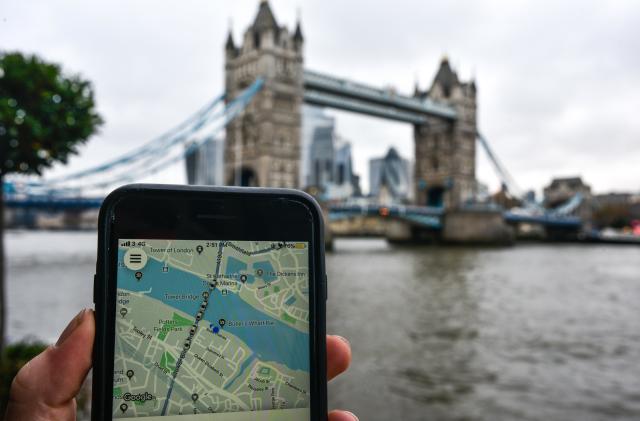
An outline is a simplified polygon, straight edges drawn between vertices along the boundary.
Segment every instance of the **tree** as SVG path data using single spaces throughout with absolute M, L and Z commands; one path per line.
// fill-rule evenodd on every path
M 95 109 L 94 94 L 90 83 L 75 75 L 65 75 L 59 65 L 46 62 L 33 55 L 27 56 L 17 53 L 0 53 L 0 184 L 4 193 L 4 179 L 7 174 L 16 173 L 41 175 L 43 170 L 58 162 L 66 163 L 70 155 L 77 153 L 79 145 L 85 143 L 91 135 L 95 133 L 103 121 Z M 0 194 L 0 350 L 4 344 L 6 312 L 4 288 L 4 194 Z

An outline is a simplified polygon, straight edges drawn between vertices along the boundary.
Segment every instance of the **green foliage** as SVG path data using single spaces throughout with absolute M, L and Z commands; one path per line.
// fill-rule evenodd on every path
M 8 400 L 11 384 L 15 376 L 22 366 L 34 357 L 46 349 L 46 345 L 39 342 L 21 342 L 7 346 L 3 351 L 0 361 L 0 414 L 4 414 Z
M 59 65 L 45 62 L 35 56 L 24 56 L 19 53 L 0 53 L 0 176 L 14 172 L 29 174 L 38 174 L 58 161 L 66 163 L 70 154 L 76 154 L 78 145 L 84 143 L 102 125 L 102 120 L 95 110 L 94 94 L 90 82 L 83 80 L 78 76 L 65 76 Z

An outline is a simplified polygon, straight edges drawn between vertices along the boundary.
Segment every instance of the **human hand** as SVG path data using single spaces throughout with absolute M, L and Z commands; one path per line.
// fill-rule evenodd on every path
M 92 364 L 92 350 L 95 333 L 95 323 L 93 311 L 85 308 L 68 325 L 62 333 L 55 345 L 49 347 L 22 367 L 12 382 L 9 400 L 5 417 L 5 421 L 50 421 L 57 420 L 64 421 L 76 419 L 76 404 L 75 399 Z
M 18 373 L 13 381 L 5 417 L 5 421 L 71 421 L 76 419 L 76 404 L 75 399 L 92 364 L 92 351 L 95 334 L 95 321 L 93 311 L 86 308 L 76 316 L 65 329 L 55 345 L 51 346 L 27 363 Z M 327 375 L 330 380 L 347 369 L 351 359 L 351 350 L 347 341 L 337 336 L 327 336 Z M 343 411 L 332 411 L 329 415 L 329 421 L 354 421 L 358 419 L 350 413 Z
M 327 377 L 329 381 L 346 370 L 350 364 L 351 360 L 351 348 L 347 340 L 339 336 L 328 335 L 326 339 L 327 349 Z M 328 421 L 358 421 L 358 418 L 352 413 L 345 411 L 334 410 L 329 413 Z

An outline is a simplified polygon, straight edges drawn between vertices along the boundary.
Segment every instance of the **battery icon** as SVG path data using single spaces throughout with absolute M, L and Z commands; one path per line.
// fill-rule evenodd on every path
M 306 247 L 306 243 L 300 242 L 296 243 L 295 244 L 295 248 L 298 249 L 305 249 Z

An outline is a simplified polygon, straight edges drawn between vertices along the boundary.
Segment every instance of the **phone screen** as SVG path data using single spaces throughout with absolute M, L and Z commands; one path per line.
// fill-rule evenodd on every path
M 117 287 L 112 418 L 136 418 L 172 420 L 309 420 L 310 387 L 309 302 L 309 242 L 283 241 L 233 241 L 226 239 L 196 240 L 118 239 Z

